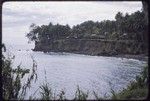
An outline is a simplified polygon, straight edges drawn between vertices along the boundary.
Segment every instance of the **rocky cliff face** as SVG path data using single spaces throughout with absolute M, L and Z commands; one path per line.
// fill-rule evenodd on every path
M 51 43 L 45 44 L 44 44 L 36 42 L 35 46 L 34 51 L 53 52 L 67 52 L 76 53 L 92 55 L 101 55 L 108 56 L 122 54 L 146 54 L 148 51 L 145 46 L 144 43 L 140 42 L 130 41 L 124 41 L 104 40 L 93 40 L 75 39 L 67 39 L 63 40 L 57 40 L 49 42 Z

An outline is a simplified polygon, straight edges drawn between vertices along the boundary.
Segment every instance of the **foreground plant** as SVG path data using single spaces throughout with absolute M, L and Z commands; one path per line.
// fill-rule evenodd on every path
M 3 92 L 2 96 L 4 100 L 16 100 L 20 99 L 20 100 L 22 99 L 23 100 L 26 94 L 27 87 L 28 88 L 30 88 L 31 84 L 31 83 L 35 78 L 35 80 L 37 79 L 36 68 L 37 66 L 35 61 L 33 59 L 33 65 L 31 73 L 32 74 L 28 76 L 28 80 L 27 83 L 23 84 L 22 85 L 21 81 L 25 76 L 25 75 L 30 73 L 30 69 L 23 69 L 21 68 L 21 64 L 15 68 L 12 68 L 12 62 L 15 57 L 14 55 L 13 55 L 6 58 L 3 54 L 2 56 L 2 81 L 3 83 L 2 88 L 2 92 Z M 3 44 L 4 52 L 6 52 L 6 49 L 4 45 Z
M 148 74 L 148 66 L 145 66 L 142 71 L 141 74 L 142 75 L 137 76 L 135 81 L 130 82 L 130 83 L 127 87 L 127 88 L 122 90 L 121 92 L 117 93 L 116 94 L 113 90 L 112 95 L 112 99 L 146 99 L 148 94 L 148 80 L 147 82 Z
M 21 68 L 21 64 L 15 68 L 13 70 L 12 65 L 12 60 L 16 57 L 14 56 L 10 56 L 6 58 L 6 57 L 2 55 L 2 81 L 3 83 L 2 88 L 3 92 L 2 96 L 4 100 L 24 100 L 25 96 L 27 93 L 27 89 L 30 88 L 33 80 L 37 81 L 37 75 L 36 73 L 37 65 L 35 61 L 32 56 L 33 63 L 32 68 L 33 69 L 23 69 Z M 111 90 L 112 95 L 110 99 L 116 99 L 114 100 L 123 99 L 143 99 L 147 97 L 148 93 L 148 66 L 145 66 L 142 71 L 140 75 L 136 77 L 136 80 L 131 82 L 125 90 L 124 88 L 121 92 L 117 93 L 112 89 Z M 56 94 L 52 92 L 52 88 L 49 85 L 47 81 L 46 74 L 46 70 L 45 72 L 45 77 L 46 83 L 45 83 L 39 87 L 41 91 L 40 92 L 41 95 L 40 98 L 36 98 L 35 96 L 31 96 L 30 95 L 29 100 L 66 100 L 65 91 L 63 90 L 58 94 L 56 96 Z M 73 100 L 87 100 L 89 93 L 90 92 L 83 92 L 77 85 L 77 89 L 74 97 Z M 95 97 L 96 100 L 102 100 L 107 98 L 109 97 L 103 97 L 105 98 L 99 97 L 97 93 L 93 91 L 93 93 Z M 21 81 L 25 76 L 26 74 L 30 74 L 28 77 L 27 82 L 24 84 L 21 83 Z M 6 50 L 5 48 L 4 51 Z
M 75 94 L 75 98 L 73 99 L 78 100 L 87 100 L 88 96 L 88 92 L 86 93 L 81 90 L 80 90 L 79 86 L 77 86 L 77 90 Z

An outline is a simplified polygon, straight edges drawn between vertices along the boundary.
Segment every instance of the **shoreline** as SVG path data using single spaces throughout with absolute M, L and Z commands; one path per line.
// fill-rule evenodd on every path
M 142 61 L 146 61 L 147 63 L 148 59 L 148 56 L 144 54 L 133 55 L 131 54 L 126 54 L 112 55 L 101 55 L 103 54 L 99 55 L 93 54 L 89 54 L 78 52 L 68 52 L 62 51 L 64 52 L 60 51 L 47 51 L 49 52 L 39 51 L 41 52 L 48 53 L 52 52 L 59 53 L 63 53 L 63 52 L 67 53 L 80 54 L 85 55 L 96 56 L 100 56 L 113 57 L 121 58 L 134 59 Z M 31 51 L 38 52 L 34 50 L 33 50 Z
M 124 54 L 120 55 L 115 55 L 114 57 L 122 58 L 133 59 L 139 60 L 142 61 L 148 62 L 148 56 L 147 56 L 143 54 L 135 55 L 133 55 L 129 54 L 131 55 L 127 54 Z

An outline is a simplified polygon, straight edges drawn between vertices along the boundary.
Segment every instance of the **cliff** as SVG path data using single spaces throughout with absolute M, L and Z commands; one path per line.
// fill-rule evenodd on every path
M 39 42 L 36 42 L 35 45 L 34 51 L 52 52 L 64 52 L 77 53 L 81 54 L 96 55 L 108 56 L 124 54 L 130 54 L 134 55 L 141 54 L 147 54 L 148 52 L 147 46 L 142 42 L 137 42 L 130 40 L 112 40 L 108 40 L 100 39 L 102 40 L 94 39 L 58 39 L 60 40 L 56 40 L 49 42 L 46 45 L 45 43 L 43 44 Z

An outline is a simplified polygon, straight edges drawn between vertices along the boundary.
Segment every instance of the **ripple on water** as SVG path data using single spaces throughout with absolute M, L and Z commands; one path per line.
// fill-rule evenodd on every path
M 20 51 L 18 52 L 14 52 L 14 53 L 16 57 L 14 62 L 14 66 L 18 65 L 21 61 L 23 66 L 24 67 L 31 68 L 32 64 L 32 62 L 31 55 L 32 55 L 37 63 L 38 67 L 37 69 L 38 79 L 37 83 L 33 85 L 28 95 L 32 94 L 39 86 L 41 84 L 45 81 L 45 76 L 44 69 L 46 72 L 47 82 L 48 82 L 56 93 L 63 89 L 66 91 L 66 96 L 70 98 L 74 97 L 75 92 L 77 88 L 77 85 L 79 85 L 81 89 L 85 91 L 89 91 L 92 95 L 93 90 L 101 95 L 103 95 L 106 93 L 110 92 L 110 85 L 109 83 L 110 81 L 113 87 L 116 91 L 120 90 L 127 85 L 130 81 L 135 79 L 135 76 L 139 74 L 143 65 L 147 63 L 140 61 L 132 59 L 123 59 L 112 57 L 93 56 L 89 56 L 76 54 L 68 54 L 62 53 L 64 54 L 59 54 L 55 53 L 47 54 L 40 52 L 24 51 Z M 91 95 L 89 98 L 93 98 Z

